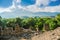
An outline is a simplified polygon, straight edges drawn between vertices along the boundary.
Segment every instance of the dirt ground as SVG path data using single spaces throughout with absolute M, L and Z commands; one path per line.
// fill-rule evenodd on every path
M 47 31 L 43 33 L 38 35 L 31 38 L 31 40 L 60 40 L 60 27 L 56 28 L 55 30 Z M 20 39 L 23 40 L 27 40 L 25 39 Z

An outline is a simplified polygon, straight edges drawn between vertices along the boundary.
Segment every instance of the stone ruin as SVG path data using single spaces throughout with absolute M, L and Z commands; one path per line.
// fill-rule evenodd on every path
M 16 30 L 13 30 L 13 27 L 5 27 L 4 30 L 1 26 L 0 29 L 0 35 L 18 35 L 24 30 L 17 25 L 16 26 L 14 29 Z
M 45 31 L 49 31 L 50 29 L 49 28 L 49 24 L 44 24 L 43 26 Z
M 16 38 L 17 39 L 23 38 L 27 39 L 31 38 L 31 30 L 30 29 L 26 29 L 22 28 L 17 24 L 16 23 L 16 27 L 12 28 L 14 27 L 8 27 L 2 28 L 0 25 L 0 39 L 3 40 L 11 39 L 11 40 Z

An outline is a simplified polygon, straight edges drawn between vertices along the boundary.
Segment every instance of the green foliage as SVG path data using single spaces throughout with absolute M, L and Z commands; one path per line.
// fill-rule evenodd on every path
M 57 22 L 57 25 L 60 26 L 60 14 L 58 14 L 55 18 Z
M 49 17 L 43 18 L 37 17 L 31 18 L 33 17 L 27 18 L 22 19 L 18 17 L 17 18 L 13 18 L 5 19 L 0 16 L 0 26 L 5 27 L 15 27 L 17 23 L 20 27 L 27 28 L 29 28 L 33 30 L 43 30 L 44 25 L 43 27 L 44 24 L 49 24 L 49 28 L 50 30 L 54 29 L 59 26 L 60 26 L 60 14 L 59 14 L 53 18 Z
M 49 26 L 51 30 L 56 28 L 56 24 L 57 23 L 51 22 L 50 21 Z

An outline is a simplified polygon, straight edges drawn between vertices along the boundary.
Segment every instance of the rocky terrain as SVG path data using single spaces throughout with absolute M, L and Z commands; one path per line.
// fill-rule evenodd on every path
M 60 27 L 56 28 L 55 30 L 47 31 L 39 35 L 32 37 L 32 40 L 60 40 Z
M 26 33 L 21 34 L 23 35 L 15 36 L 11 36 L 7 39 L 8 38 L 2 39 L 4 38 L 1 39 L 0 37 L 0 40 L 60 40 L 60 27 L 56 28 L 55 30 L 47 31 L 46 31 L 42 33 L 37 34 L 39 33 L 28 33 L 30 32 Z
M 45 33 L 39 34 L 31 38 L 31 40 L 60 40 L 60 27 L 59 27 L 54 30 L 48 31 L 43 32 Z M 23 40 L 28 40 L 26 39 L 20 39 Z

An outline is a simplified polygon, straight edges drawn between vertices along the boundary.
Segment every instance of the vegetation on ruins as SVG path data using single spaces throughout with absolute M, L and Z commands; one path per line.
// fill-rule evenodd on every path
M 20 27 L 28 29 L 31 28 L 29 29 L 38 31 L 42 30 L 42 31 L 46 29 L 44 29 L 44 25 L 47 26 L 48 26 L 49 30 L 51 30 L 55 29 L 55 28 L 60 26 L 60 14 L 59 14 L 54 17 L 42 17 L 44 18 L 38 17 L 36 17 L 32 18 L 34 17 L 24 18 L 18 18 L 20 17 L 15 18 L 11 18 L 7 19 L 3 18 L 0 16 L 0 27 L 4 28 L 7 27 L 14 27 L 12 28 L 16 27 L 16 25 L 17 23 Z

